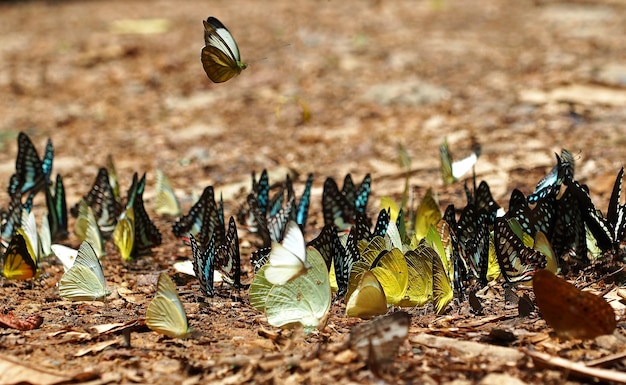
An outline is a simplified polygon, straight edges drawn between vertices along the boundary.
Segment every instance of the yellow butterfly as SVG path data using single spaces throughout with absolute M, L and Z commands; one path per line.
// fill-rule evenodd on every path
M 205 71 L 210 80 L 216 83 L 222 83 L 238 75 L 247 67 L 246 63 L 241 62 L 239 50 L 237 45 L 233 37 L 226 27 L 217 19 L 213 17 L 209 17 L 206 21 L 203 21 L 205 32 L 204 31 L 205 44 L 201 52 L 201 61 Z
M 7 249 L 4 259 L 3 274 L 5 278 L 10 279 L 25 280 L 33 278 L 37 275 L 38 270 L 36 254 L 27 238 L 26 232 L 22 228 L 18 228 L 17 232 L 12 238 Z
M 98 258 L 102 257 L 105 253 L 104 248 L 104 244 L 98 223 L 92 208 L 87 203 L 86 199 L 81 199 L 78 210 L 78 216 L 75 223 L 75 232 L 79 240 L 89 242 L 94 249 Z
M 384 314 L 387 310 L 387 303 L 385 293 L 376 276 L 370 271 L 365 271 L 362 275 L 358 284 L 352 295 L 348 298 L 346 306 L 346 315 L 350 317 L 358 317 L 364 319 L 368 319 Z
M 181 215 L 181 208 L 172 187 L 168 177 L 160 169 L 156 169 L 156 194 L 154 200 L 155 212 L 160 215 L 166 215 L 174 217 Z
M 155 296 L 149 304 L 146 315 L 146 325 L 152 330 L 172 338 L 186 338 L 190 336 L 193 331 L 188 325 L 187 317 L 173 282 L 166 273 L 161 273 L 158 279 L 157 290 Z
M 415 237 L 419 240 L 423 239 L 427 234 L 430 225 L 436 225 L 438 221 L 442 218 L 442 215 L 437 202 L 434 197 L 431 189 L 428 189 L 425 195 L 421 201 L 417 209 L 415 221 Z
M 123 261 L 128 261 L 132 260 L 132 254 L 135 240 L 134 237 L 135 232 L 134 227 L 134 212 L 132 207 L 129 207 L 122 215 L 118 221 L 113 234 L 114 242 L 119 251 Z

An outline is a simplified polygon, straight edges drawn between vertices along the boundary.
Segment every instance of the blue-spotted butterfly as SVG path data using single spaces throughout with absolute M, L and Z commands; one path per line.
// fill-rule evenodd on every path
M 534 272 L 538 269 L 546 268 L 547 262 L 546 256 L 534 249 L 526 246 L 511 227 L 512 223 L 516 219 L 497 218 L 494 227 L 494 240 L 496 253 L 501 272 L 507 282 L 513 283 L 526 282 L 531 280 Z
M 199 244 L 204 247 L 209 241 L 215 231 L 217 241 L 222 242 L 224 238 L 225 228 L 223 213 L 223 205 L 221 199 L 219 207 L 215 200 L 213 186 L 207 186 L 198 200 L 192 207 L 187 215 L 183 215 L 172 226 L 174 234 L 178 237 L 187 238 L 190 234 L 194 236 Z
M 18 152 L 15 165 L 16 172 L 11 176 L 8 191 L 10 196 L 14 196 L 18 190 L 22 196 L 29 191 L 31 199 L 37 192 L 51 184 L 50 179 L 54 153 L 54 148 L 50 139 L 48 139 L 45 150 L 43 160 L 41 160 L 31 140 L 26 133 L 20 132 L 18 135 Z
M 67 238 L 69 234 L 68 229 L 68 224 L 67 207 L 64 187 L 61 175 L 57 173 L 54 189 L 54 195 L 50 189 L 46 189 L 46 203 L 48 212 L 47 217 L 52 241 L 57 242 Z
M 334 179 L 329 177 L 325 180 L 322 198 L 322 206 L 325 225 L 330 224 L 335 224 L 340 231 L 346 230 L 355 222 L 357 214 L 366 214 L 366 208 L 371 190 L 371 176 L 367 174 L 357 189 L 355 186 L 349 173 L 344 180 L 344 185 L 341 191 L 339 189 Z
M 106 237 L 110 236 L 115 228 L 118 217 L 124 209 L 121 203 L 116 200 L 113 187 L 110 183 L 110 175 L 106 168 L 102 167 L 98 171 L 96 178 L 90 190 L 83 198 L 92 209 L 96 218 L 99 227 L 102 234 Z M 79 202 L 69 210 L 74 217 L 78 217 L 78 212 Z
M 161 235 L 159 231 L 149 217 L 145 209 L 143 199 L 143 194 L 145 187 L 145 174 L 138 181 L 138 175 L 134 172 L 132 184 L 128 192 L 128 198 L 126 207 L 132 207 L 134 212 L 134 229 L 135 233 L 134 246 L 132 255 L 135 256 L 145 254 L 151 251 L 151 248 L 160 245 L 162 240 Z
M 561 156 L 555 154 L 557 161 L 557 165 L 554 166 L 550 172 L 539 181 L 533 193 L 528 196 L 528 203 L 536 203 L 541 198 L 543 198 L 549 195 L 553 195 L 556 197 L 559 193 L 561 185 L 565 179 L 573 179 L 574 175 L 575 161 L 573 155 L 565 149 L 562 149 Z

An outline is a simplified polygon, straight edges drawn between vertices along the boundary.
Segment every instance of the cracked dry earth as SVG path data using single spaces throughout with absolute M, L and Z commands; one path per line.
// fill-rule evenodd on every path
M 357 181 L 370 172 L 374 181 L 368 214 L 376 215 L 381 195 L 401 196 L 406 171 L 397 162 L 397 144 L 405 146 L 412 160 L 410 182 L 418 198 L 431 186 L 441 205 L 465 205 L 462 182 L 442 186 L 438 146 L 446 136 L 455 156 L 469 154 L 473 139 L 483 144 L 476 177 L 489 183 L 495 198 L 504 208 L 514 187 L 528 194 L 554 163 L 554 153 L 565 147 L 577 156 L 576 178 L 588 184 L 597 207 L 605 208 L 615 176 L 626 157 L 626 3 L 618 0 L 558 2 L 552 1 L 284 1 L 243 1 L 25 2 L 0 3 L 0 207 L 8 207 L 7 184 L 15 166 L 17 132 L 28 132 L 40 154 L 48 136 L 55 145 L 54 172 L 63 175 L 69 206 L 87 192 L 109 153 L 113 156 L 123 192 L 128 188 L 133 172 L 147 173 L 145 204 L 164 238 L 152 255 L 124 264 L 112 242 L 107 243 L 103 270 L 113 293 L 104 303 L 62 301 L 56 285 L 64 269 L 53 258 L 43 262 L 43 275 L 31 282 L 4 281 L 0 290 L 0 310 L 24 316 L 41 313 L 45 322 L 33 331 L 0 330 L 0 383 L 29 382 L 35 384 L 74 383 L 226 383 L 447 383 L 554 383 L 591 381 L 555 364 L 541 364 L 527 352 L 533 351 L 584 363 L 625 350 L 619 337 L 607 336 L 584 342 L 555 340 L 537 311 L 524 319 L 505 303 L 500 284 L 491 289 L 483 317 L 470 314 L 467 303 L 453 304 L 445 315 L 436 317 L 431 307 L 407 310 L 413 315 L 408 339 L 400 348 L 397 359 L 379 380 L 351 351 L 343 348 L 352 326 L 362 321 L 345 317 L 343 301 L 333 305 L 327 328 L 309 335 L 270 327 L 264 316 L 247 305 L 247 293 L 204 300 L 194 279 L 174 272 L 172 262 L 189 258 L 192 251 L 170 232 L 172 218 L 158 218 L 152 209 L 156 167 L 166 171 L 186 212 L 207 184 L 223 194 L 227 216 L 235 214 L 250 188 L 250 173 L 267 169 L 273 182 L 292 174 L 299 192 L 308 173 L 315 174 L 306 240 L 312 239 L 322 227 L 321 195 L 324 178 L 351 173 Z M 168 339 L 139 326 L 130 336 L 130 348 L 120 332 L 102 326 L 142 320 L 160 271 L 166 271 L 174 278 L 196 337 L 186 340 Z M 203 42 L 202 20 L 213 14 L 228 26 L 249 66 L 239 77 L 219 85 L 209 82 L 198 59 Z M 246 283 L 253 279 L 248 259 L 258 239 L 240 227 L 239 234 Z M 610 288 L 592 274 L 568 279 L 588 283 L 600 293 Z M 154 19 L 142 33 L 128 29 L 128 20 Z M 625 363 L 618 359 L 603 365 L 607 371 L 623 371 Z M 619 331 L 623 331 L 623 305 L 615 299 Z M 39 216 L 46 208 L 40 195 L 33 208 Z M 72 234 L 65 243 L 76 248 L 79 240 Z M 496 337 L 503 330 L 513 339 Z

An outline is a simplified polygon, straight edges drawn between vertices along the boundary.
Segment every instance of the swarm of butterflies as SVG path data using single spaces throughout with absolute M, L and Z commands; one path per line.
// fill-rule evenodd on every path
M 201 293 L 209 298 L 219 293 L 214 284 L 222 281 L 235 290 L 248 288 L 250 306 L 264 312 L 270 325 L 285 327 L 300 325 L 308 332 L 325 326 L 333 300 L 344 300 L 346 316 L 368 319 L 387 313 L 390 307 L 432 306 L 435 312 L 443 314 L 455 298 L 462 302 L 470 292 L 502 277 L 508 285 L 529 284 L 538 270 L 558 271 L 584 268 L 592 259 L 610 256 L 619 258 L 626 231 L 625 205 L 621 203 L 623 169 L 618 173 L 605 216 L 592 204 L 588 188 L 574 179 L 575 158 L 566 149 L 556 156 L 556 165 L 537 185 L 535 191 L 527 197 L 518 190 L 513 190 L 506 213 L 494 199 L 486 181 L 465 186 L 467 205 L 459 211 L 451 204 L 442 213 L 433 192 L 428 190 L 415 210 L 407 202 L 407 189 L 400 204 L 384 196 L 374 225 L 367 211 L 372 181 L 368 173 L 358 185 L 347 174 L 340 189 L 334 178 L 327 178 L 323 186 L 322 203 L 324 226 L 318 235 L 307 243 L 305 236 L 314 175 L 309 175 L 299 199 L 290 176 L 280 183 L 270 184 L 267 172 L 252 176 L 252 188 L 239 212 L 226 223 L 222 198 L 216 200 L 214 188 L 208 185 L 187 214 L 183 214 L 168 178 L 158 170 L 154 212 L 176 218 L 171 231 L 191 248 L 191 260 L 175 265 L 177 270 L 197 277 Z M 40 259 L 55 254 L 66 270 L 58 285 L 61 298 L 77 301 L 103 300 L 109 295 L 100 260 L 105 253 L 104 242 L 111 237 L 123 261 L 131 262 L 161 244 L 161 234 L 147 214 L 143 200 L 146 178 L 135 173 L 124 200 L 121 196 L 113 160 L 99 170 L 91 188 L 69 212 L 76 218 L 74 231 L 82 242 L 78 250 L 59 244 L 68 237 L 68 214 L 62 177 L 51 180 L 54 149 L 51 140 L 47 141 L 42 159 L 27 134 L 19 132 L 16 169 L 8 184 L 9 206 L 2 213 L 0 239 L 3 246 L 3 275 L 6 280 L 36 278 L 40 272 Z M 225 82 L 244 70 L 236 43 L 224 25 L 212 17 L 204 21 L 206 44 L 200 56 L 206 73 L 213 82 Z M 153 329 L 171 337 L 185 338 L 192 333 L 174 284 L 166 273 L 160 273 L 156 293 L 146 312 L 146 324 Z M 444 185 L 456 182 L 473 168 L 481 152 L 478 145 L 470 156 L 454 163 L 445 140 L 440 149 Z M 251 281 L 246 281 L 241 261 L 237 223 L 258 236 L 258 247 L 250 256 Z M 37 226 L 32 203 L 38 193 L 45 194 L 47 213 Z M 398 315 L 387 321 L 409 326 L 406 317 Z

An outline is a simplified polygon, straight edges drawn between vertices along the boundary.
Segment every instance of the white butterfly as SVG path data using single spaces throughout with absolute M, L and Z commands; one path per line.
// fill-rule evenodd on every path
M 178 296 L 175 285 L 166 273 L 161 273 L 158 280 L 157 289 L 155 296 L 148 306 L 146 317 L 146 325 L 152 330 L 172 338 L 185 338 L 192 334 L 192 329 L 189 328 L 186 314 Z
M 42 256 L 46 257 L 52 254 L 51 245 L 51 233 L 50 229 L 47 215 L 42 215 L 39 233 L 39 239 L 41 250 Z
M 73 301 L 91 301 L 102 300 L 111 293 L 106 288 L 106 283 L 101 264 L 93 248 L 87 241 L 81 243 L 75 262 L 72 267 L 64 273 L 59 283 L 59 290 L 61 297 Z
M 195 273 L 193 269 L 193 260 L 184 260 L 186 261 L 181 261 L 173 263 L 173 267 L 177 272 L 196 277 Z M 214 269 L 214 283 L 223 281 L 222 274 L 218 271 Z
M 306 246 L 302 232 L 296 222 L 290 221 L 287 226 L 282 244 L 275 242 L 272 243 L 267 269 L 265 271 L 265 277 L 271 284 L 282 285 L 304 274 L 311 266 L 306 259 Z
M 74 264 L 76 258 L 78 254 L 78 250 L 59 244 L 52 244 L 51 247 L 52 251 L 57 258 L 62 262 L 65 271 L 69 270 Z
M 31 250 L 36 254 L 34 256 L 37 263 L 40 259 L 40 250 L 39 239 L 34 212 L 27 212 L 25 209 L 22 213 L 22 222 L 21 227 L 26 235 L 26 240 L 29 244 L 31 246 Z

